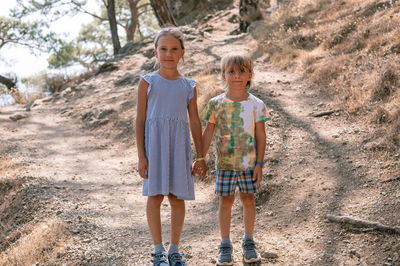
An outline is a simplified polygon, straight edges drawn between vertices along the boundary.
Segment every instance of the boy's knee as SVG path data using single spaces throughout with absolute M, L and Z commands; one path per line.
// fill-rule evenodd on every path
M 234 196 L 221 196 L 220 199 L 220 203 L 222 207 L 231 207 L 233 205 L 235 198 Z
M 240 195 L 240 199 L 243 205 L 253 205 L 255 204 L 254 199 L 254 194 L 241 193 Z

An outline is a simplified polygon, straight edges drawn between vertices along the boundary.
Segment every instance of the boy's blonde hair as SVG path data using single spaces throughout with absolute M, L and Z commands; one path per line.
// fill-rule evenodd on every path
M 184 47 L 184 38 L 183 33 L 176 27 L 172 26 L 168 26 L 164 28 L 161 28 L 159 32 L 157 34 L 154 41 L 155 49 L 157 49 L 159 39 L 163 36 L 171 36 L 179 40 L 182 49 L 186 49 Z
M 231 53 L 224 56 L 221 61 L 221 72 L 224 73 L 227 71 L 230 71 L 234 69 L 234 67 L 238 67 L 240 70 L 247 69 L 250 73 L 254 74 L 253 71 L 254 65 L 250 57 L 246 55 L 238 53 Z M 249 89 L 251 85 L 251 81 L 252 80 L 248 81 L 246 85 L 246 89 Z

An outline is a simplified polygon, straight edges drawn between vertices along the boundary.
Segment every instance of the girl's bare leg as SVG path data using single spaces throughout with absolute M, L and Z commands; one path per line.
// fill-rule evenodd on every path
M 162 230 L 161 226 L 160 207 L 164 197 L 163 195 L 157 195 L 155 196 L 149 196 L 147 200 L 146 215 L 147 213 L 147 220 L 151 236 L 152 236 L 153 243 L 154 245 L 158 244 L 162 242 Z
M 169 193 L 168 197 L 171 207 L 171 244 L 175 244 L 178 245 L 180 240 L 181 234 L 183 227 L 185 216 L 185 204 L 184 200 L 182 200 L 178 199 L 175 195 Z

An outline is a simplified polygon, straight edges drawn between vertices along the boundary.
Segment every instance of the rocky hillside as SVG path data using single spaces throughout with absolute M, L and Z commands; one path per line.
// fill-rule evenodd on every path
M 256 199 L 257 208 L 256 239 L 265 265 L 400 265 L 399 228 L 400 210 L 399 115 L 399 55 L 397 47 L 399 42 L 399 3 L 394 1 L 272 1 L 262 6 L 264 19 L 251 24 L 248 33 L 238 33 L 237 4 L 215 13 L 196 24 L 182 27 L 186 37 L 186 57 L 180 68 L 182 73 L 198 81 L 200 111 L 210 97 L 222 92 L 218 69 L 221 55 L 233 50 L 250 53 L 255 63 L 254 87 L 251 92 L 262 99 L 273 117 L 266 125 L 267 147 L 262 188 Z M 140 75 L 153 70 L 154 63 L 152 42 L 125 46 L 122 55 L 101 67 L 95 76 L 81 83 L 34 103 L 29 110 L 19 105 L 0 108 L 0 167 L 0 265 L 64 264 L 71 265 L 148 265 L 152 249 L 145 218 L 145 200 L 141 195 L 141 180 L 136 171 L 135 128 L 137 83 Z M 213 194 L 213 160 L 215 156 L 212 150 L 207 159 L 210 168 L 206 180 L 196 180 L 196 201 L 187 203 L 187 219 L 182 236 L 181 249 L 186 255 L 189 265 L 214 265 L 219 240 L 216 216 L 218 201 Z M 237 200 L 233 209 L 232 228 L 236 262 L 241 262 L 240 239 L 242 232 L 241 206 Z M 169 242 L 169 205 L 164 201 L 162 214 L 165 241 Z

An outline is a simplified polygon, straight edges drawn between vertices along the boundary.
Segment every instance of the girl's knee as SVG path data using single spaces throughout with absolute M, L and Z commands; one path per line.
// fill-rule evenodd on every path
M 169 194 L 168 197 L 169 201 L 171 206 L 180 206 L 184 205 L 184 200 L 178 199 L 175 195 L 171 194 Z
M 163 201 L 164 197 L 163 195 L 156 195 L 154 196 L 149 196 L 148 199 L 148 204 L 161 205 L 162 201 Z

